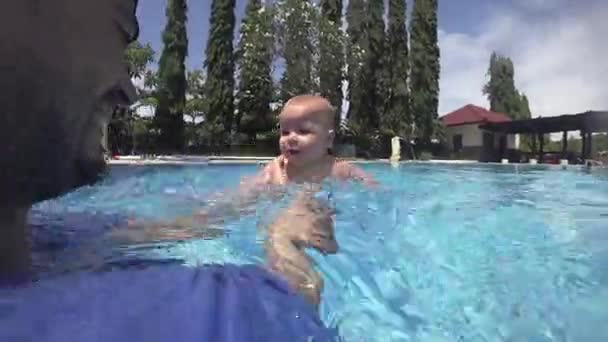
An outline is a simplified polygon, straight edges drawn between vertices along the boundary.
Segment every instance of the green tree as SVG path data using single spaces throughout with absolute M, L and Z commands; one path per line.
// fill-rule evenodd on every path
M 154 137 L 153 119 L 148 117 L 136 117 L 133 121 L 133 151 L 136 153 L 145 153 L 153 151 L 155 148 L 155 135 Z
M 315 92 L 318 86 L 315 81 L 315 65 L 314 61 L 316 48 L 316 29 L 315 25 L 317 13 L 314 4 L 307 0 L 278 0 L 276 4 L 276 25 L 279 54 L 284 60 L 285 70 L 280 81 L 281 87 L 281 98 L 283 102 L 296 95 Z
M 364 70 L 367 74 L 365 86 L 367 96 L 366 101 L 365 123 L 367 127 L 374 131 L 379 130 L 381 118 L 383 116 L 388 93 L 386 88 L 388 84 L 386 51 L 387 45 L 385 30 L 385 23 L 383 18 L 384 12 L 384 0 L 368 0 L 367 12 L 368 18 L 367 32 L 369 48 L 365 61 L 365 68 Z
M 527 97 L 523 92 L 521 95 L 521 100 L 520 115 L 524 118 L 531 118 L 531 112 L 529 106 L 529 101 Z
M 245 134 L 250 142 L 255 142 L 257 134 L 271 131 L 275 121 L 270 108 L 273 94 L 272 65 L 274 54 L 274 40 L 272 28 L 272 12 L 262 4 L 262 0 L 249 0 L 245 12 L 245 16 L 241 24 L 239 46 L 237 51 L 238 73 L 239 82 L 237 96 L 237 109 L 236 124 L 237 132 Z
M 527 119 L 531 118 L 531 113 L 527 96 L 523 93 L 521 93 L 520 98 L 520 102 L 518 110 L 518 115 L 520 119 Z M 533 142 L 533 137 L 528 135 L 520 135 L 520 149 L 526 151 L 532 151 L 535 146 Z M 543 137 L 545 146 L 550 143 L 550 135 L 544 135 Z
M 128 46 L 125 52 L 125 60 L 130 78 L 135 79 L 139 79 L 143 77 L 147 69 L 148 65 L 154 61 L 154 56 L 155 52 L 149 43 L 143 44 L 138 41 L 135 41 Z
M 134 126 L 134 108 L 116 107 L 113 111 L 111 119 L 108 126 L 108 146 L 105 146 L 113 153 L 129 153 L 133 148 Z M 154 61 L 154 51 L 149 43 L 145 44 L 135 41 L 128 46 L 125 52 L 125 60 L 130 78 L 135 80 L 143 78 L 149 64 Z M 137 88 L 137 92 L 141 94 L 141 89 Z
M 362 116 L 366 115 L 367 107 L 365 88 L 366 82 L 365 64 L 368 47 L 367 25 L 366 18 L 366 8 L 364 0 L 350 0 L 347 7 L 346 17 L 347 21 L 347 28 L 346 32 L 347 36 L 346 46 L 347 72 L 346 76 L 348 83 L 348 95 L 347 95 L 349 106 L 347 114 L 348 126 L 349 130 L 360 131 L 359 126 L 365 126 L 359 124 Z
M 486 95 L 490 104 L 490 110 L 506 114 L 511 118 L 515 120 L 531 118 L 531 113 L 527 96 L 523 93 L 519 92 L 515 85 L 515 75 L 514 64 L 510 58 L 493 52 L 491 56 L 487 73 L 488 79 L 482 90 L 483 94 Z M 538 148 L 535 144 L 534 137 L 527 135 L 522 135 L 520 141 L 520 148 L 524 151 L 531 152 Z M 549 137 L 543 137 L 545 143 L 549 143 Z
M 234 108 L 234 63 L 233 38 L 235 27 L 235 0 L 212 0 L 211 7 L 209 34 L 206 49 L 206 56 L 205 65 L 207 73 L 205 92 L 207 103 L 207 111 L 205 119 L 205 125 L 211 139 L 210 143 L 215 146 L 227 143 L 233 126 Z
M 187 74 L 187 87 L 186 102 L 184 112 L 185 126 L 185 137 L 188 146 L 193 146 L 200 145 L 204 137 L 201 135 L 201 131 L 199 128 L 207 110 L 207 103 L 204 94 L 205 76 L 203 70 L 199 69 L 189 70 Z
M 327 98 L 334 107 L 336 113 L 335 120 L 335 128 L 339 131 L 340 125 L 342 101 L 343 101 L 342 84 L 344 77 L 344 36 L 341 28 L 342 22 L 342 0 L 321 0 L 320 4 L 321 12 L 319 19 L 319 90 L 321 95 Z
M 147 69 L 144 73 L 144 87 L 138 90 L 141 92 L 141 96 L 140 100 L 154 101 L 155 106 L 157 101 L 154 99 L 155 91 L 158 85 L 158 72 L 150 69 Z
M 389 70 L 389 81 L 387 105 L 385 116 L 383 120 L 383 130 L 386 134 L 404 136 L 409 134 L 408 128 L 412 122 L 409 110 L 409 101 L 408 78 L 409 69 L 408 50 L 408 39 L 406 23 L 406 0 L 389 0 L 388 23 L 388 61 L 386 64 Z
M 187 20 L 187 7 L 186 0 L 168 0 L 166 10 L 167 23 L 162 35 L 163 45 L 163 50 L 159 60 L 157 85 L 154 93 L 158 103 L 155 113 L 155 123 L 159 132 L 158 147 L 165 151 L 181 151 L 184 146 L 184 122 L 183 117 L 187 87 L 185 62 L 188 52 L 188 42 L 186 26 Z
M 423 143 L 429 143 L 434 136 L 438 112 L 439 79 L 440 67 L 439 61 L 440 53 L 438 44 L 437 21 L 437 13 L 438 7 L 437 0 L 415 0 L 410 23 L 410 71 L 409 75 L 410 95 L 410 113 L 414 117 L 416 136 L 421 139 Z
M 143 86 L 138 87 L 137 90 L 139 94 L 139 98 L 137 103 L 130 107 L 135 110 L 141 107 L 151 107 L 155 109 L 158 107 L 158 100 L 156 92 L 159 84 L 158 72 L 154 70 L 148 69 L 143 73 L 143 79 L 144 83 Z M 156 120 L 154 119 L 150 122 L 156 127 Z
M 158 148 L 157 144 L 159 132 L 158 126 L 155 117 L 144 117 L 137 115 L 132 115 L 133 140 L 132 149 L 134 153 L 141 153 L 152 152 Z M 132 105 L 130 111 L 135 114 L 141 107 L 158 108 L 158 100 L 156 96 L 156 91 L 158 84 L 158 75 L 156 71 L 147 68 L 142 74 L 144 84 L 137 87 L 139 98 L 136 104 Z
M 513 119 L 525 119 L 531 117 L 528 101 L 526 96 L 518 91 L 515 85 L 515 74 L 513 62 L 510 58 L 493 52 L 491 56 L 487 75 L 489 78 L 482 90 L 487 97 L 490 104 L 490 110 L 507 114 Z

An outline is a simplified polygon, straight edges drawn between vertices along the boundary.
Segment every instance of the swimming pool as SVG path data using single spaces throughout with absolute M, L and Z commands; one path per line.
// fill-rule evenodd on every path
M 383 163 L 361 165 L 380 181 L 382 189 L 374 193 L 357 187 L 335 187 L 333 195 L 337 206 L 336 231 L 341 253 L 325 257 L 311 252 L 326 281 L 320 315 L 327 325 L 337 327 L 346 341 L 608 341 L 608 202 L 608 177 L 599 173 L 553 167 L 514 165 L 486 165 L 402 164 L 397 168 Z M 139 259 L 149 262 L 182 261 L 190 265 L 223 262 L 241 264 L 262 262 L 263 256 L 256 215 L 225 223 L 230 233 L 224 238 L 124 249 L 104 254 L 111 246 L 96 244 L 96 236 L 110 224 L 106 217 L 166 218 L 187 213 L 197 206 L 195 201 L 211 191 L 235 185 L 239 177 L 254 173 L 258 167 L 254 165 L 207 165 L 203 166 L 113 166 L 109 177 L 96 186 L 84 188 L 35 207 L 31 216 L 36 238 L 36 264 L 48 274 L 100 262 L 99 254 L 107 264 Z M 91 258 L 81 257 L 82 245 L 93 250 Z

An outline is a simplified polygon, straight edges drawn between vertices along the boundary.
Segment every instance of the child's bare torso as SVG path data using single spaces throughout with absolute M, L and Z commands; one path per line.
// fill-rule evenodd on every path
M 274 185 L 284 185 L 291 182 L 306 182 L 319 183 L 326 179 L 345 180 L 357 180 L 369 185 L 375 185 L 375 182 L 365 172 L 345 161 L 339 161 L 334 157 L 329 155 L 313 165 L 308 165 L 290 170 L 286 160 L 283 156 L 279 156 L 271 161 L 264 169 L 261 174 L 261 179 L 262 183 Z

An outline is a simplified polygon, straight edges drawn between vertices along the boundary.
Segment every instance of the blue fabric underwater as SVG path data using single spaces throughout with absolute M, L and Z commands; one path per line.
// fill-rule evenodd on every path
M 0 289 L 0 341 L 38 341 L 53 342 L 82 341 L 93 342 L 172 341 L 215 341 L 220 342 L 261 341 L 336 341 L 337 332 L 324 326 L 311 306 L 298 295 L 289 290 L 286 283 L 259 266 L 211 265 L 195 268 L 191 268 L 178 265 L 168 265 L 136 270 L 132 269 L 109 272 L 91 272 L 75 273 L 38 282 L 25 287 Z
M 150 265 L 145 261 L 132 263 L 128 261 L 111 271 L 81 271 L 45 278 L 24 286 L 25 277 L 0 277 L 0 341 L 88 342 L 179 341 L 215 341 L 219 342 L 264 341 L 335 341 L 338 335 L 334 329 L 326 328 L 312 307 L 299 295 L 290 290 L 286 282 L 261 267 L 254 265 L 209 265 L 193 268 L 169 262 L 162 265 Z M 30 220 L 34 250 L 62 249 L 80 245 L 84 241 L 97 239 L 112 226 L 123 224 L 126 217 L 96 213 L 39 213 L 33 210 Z
M 62 249 L 77 246 L 87 242 L 97 240 L 113 227 L 118 227 L 126 225 L 128 216 L 115 213 L 111 214 L 99 212 L 74 212 L 60 211 L 56 212 L 48 211 L 44 211 L 33 209 L 28 217 L 28 221 L 32 235 L 32 247 L 34 251 L 46 251 L 54 249 Z

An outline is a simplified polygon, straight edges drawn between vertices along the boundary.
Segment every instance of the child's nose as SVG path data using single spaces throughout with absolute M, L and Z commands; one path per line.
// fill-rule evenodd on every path
M 297 134 L 295 132 L 291 132 L 288 136 L 287 138 L 288 142 L 292 143 L 297 141 Z

